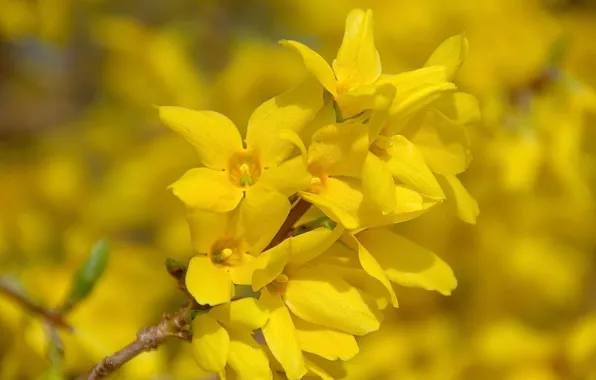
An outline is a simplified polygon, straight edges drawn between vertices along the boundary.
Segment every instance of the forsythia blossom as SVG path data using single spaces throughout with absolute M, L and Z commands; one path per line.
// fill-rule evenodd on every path
M 191 169 L 170 187 L 186 207 L 195 257 L 190 261 L 186 279 L 187 288 L 199 304 L 212 306 L 209 312 L 197 315 L 193 322 L 193 351 L 200 367 L 221 377 L 234 376 L 240 379 L 270 379 L 282 375 L 290 379 L 299 379 L 307 374 L 328 378 L 326 367 L 331 361 L 347 361 L 359 352 L 356 337 L 378 330 L 382 321 L 382 309 L 399 304 L 392 284 L 428 289 L 448 296 L 457 284 L 450 267 L 433 253 L 392 231 L 391 225 L 417 217 L 444 200 L 453 201 L 462 220 L 474 223 L 478 212 L 476 203 L 455 175 L 465 171 L 471 159 L 466 126 L 479 118 L 476 99 L 458 91 L 452 81 L 467 52 L 467 40 L 463 34 L 448 39 L 433 53 L 422 69 L 395 75 L 382 75 L 380 56 L 374 44 L 372 11 L 355 9 L 347 17 L 345 34 L 336 59 L 329 65 L 315 52 L 294 40 L 280 42 L 297 52 L 312 75 L 296 88 L 263 103 L 251 115 L 244 140 L 230 119 L 214 111 L 197 111 L 176 107 L 158 107 L 161 120 L 195 147 L 201 167 Z

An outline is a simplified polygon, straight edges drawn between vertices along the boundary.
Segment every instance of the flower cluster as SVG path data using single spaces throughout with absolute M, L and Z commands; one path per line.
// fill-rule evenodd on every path
M 458 284 L 449 266 L 429 250 L 399 235 L 390 226 L 418 217 L 446 199 L 454 204 L 461 219 L 474 224 L 479 209 L 457 177 L 471 162 L 467 125 L 479 119 L 476 99 L 459 91 L 452 81 L 468 50 L 465 35 L 451 37 L 438 47 L 421 69 L 394 75 L 384 75 L 374 41 L 372 11 L 356 9 L 348 14 L 343 41 L 331 66 L 321 56 L 300 42 L 283 40 L 280 44 L 297 53 L 311 74 L 300 85 L 260 105 L 250 116 L 244 137 L 232 120 L 214 111 L 197 111 L 179 107 L 158 107 L 161 121 L 188 141 L 197 152 L 201 166 L 189 170 L 170 187 L 185 206 L 195 255 L 190 261 L 186 277 L 186 286 L 199 305 L 211 305 L 210 311 L 196 316 L 193 322 L 193 352 L 200 367 L 223 377 L 235 375 L 238 379 L 269 379 L 282 373 L 289 379 L 299 379 L 308 374 L 328 378 L 326 362 L 349 360 L 359 352 L 356 338 L 379 329 L 385 308 L 398 306 L 394 283 L 449 294 Z

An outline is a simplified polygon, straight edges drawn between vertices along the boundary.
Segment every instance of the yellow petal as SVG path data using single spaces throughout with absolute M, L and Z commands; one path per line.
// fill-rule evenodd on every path
M 335 100 L 340 109 L 342 119 L 352 118 L 366 110 L 374 110 L 378 115 L 371 118 L 369 124 L 376 124 L 375 130 L 378 134 L 378 129 L 383 126 L 384 120 L 376 121 L 372 119 L 379 119 L 379 116 L 387 117 L 391 105 L 396 93 L 395 85 L 387 83 L 379 85 L 372 85 L 360 86 L 338 95 Z
M 385 228 L 374 228 L 357 233 L 356 238 L 377 261 L 385 271 L 390 280 L 404 286 L 413 287 L 418 287 L 428 290 L 435 290 L 444 295 L 448 295 L 457 287 L 457 282 L 450 267 L 431 251 Z
M 390 170 L 387 164 L 380 159 L 370 151 L 367 155 L 362 172 L 362 185 L 365 196 L 369 198 L 373 205 L 377 208 L 384 214 L 391 212 L 397 207 L 397 201 L 395 191 L 395 184 Z
M 321 127 L 329 125 L 334 123 L 338 121 L 336 110 L 333 100 L 329 99 L 325 99 L 325 103 L 313 121 L 305 128 L 301 134 L 301 137 L 305 145 L 306 146 L 310 146 L 312 141 L 312 137 Z M 308 159 L 308 151 L 307 153 L 307 161 Z
M 442 96 L 446 95 L 455 91 L 458 88 L 452 83 L 448 82 L 444 83 L 422 86 L 406 94 L 400 102 L 396 100 L 390 110 L 390 114 L 392 121 L 395 125 L 391 126 L 392 130 L 397 131 L 408 121 L 410 117 L 427 106 L 438 100 Z
M 395 185 L 395 192 L 398 206 L 390 213 L 384 214 L 377 208 L 367 202 L 363 202 L 362 206 L 358 211 L 358 225 L 355 229 L 359 230 L 375 226 L 380 226 L 404 222 L 419 216 L 429 210 L 429 209 L 438 202 L 433 200 L 428 200 L 423 197 L 417 192 L 401 185 Z
M 252 285 L 253 290 L 257 291 L 277 278 L 283 271 L 288 259 L 291 249 L 291 241 L 287 239 L 281 243 L 263 252 L 253 260 L 241 266 L 233 268 L 230 273 L 235 283 Z
M 252 341 L 250 336 L 243 339 L 232 335 L 229 346 L 229 351 L 228 364 L 235 372 L 237 380 L 268 380 L 272 379 L 272 373 L 267 355 L 261 347 L 256 342 Z
M 243 149 L 242 140 L 237 128 L 232 121 L 223 115 L 212 111 L 197 111 L 179 107 L 159 107 L 159 115 L 164 124 L 179 134 L 189 142 L 194 147 L 198 154 L 202 164 L 210 168 L 222 170 L 227 169 L 229 160 L 234 153 Z
M 202 305 L 216 305 L 229 302 L 234 294 L 234 287 L 229 275 L 225 269 L 215 267 L 208 257 L 204 255 L 197 255 L 191 259 L 186 276 L 186 286 L 197 302 Z
M 200 253 L 205 254 L 209 252 L 216 240 L 225 235 L 227 231 L 229 220 L 229 213 L 218 213 L 210 212 L 194 209 L 189 209 L 187 212 L 187 220 L 189 227 L 192 245 L 193 249 L 197 255 Z
M 461 125 L 450 120 L 439 112 L 434 110 L 429 110 L 423 117 L 416 129 L 410 137 L 410 141 L 415 144 L 418 149 L 423 155 L 427 164 L 433 172 L 445 175 L 458 174 L 466 170 L 471 160 L 471 153 L 469 149 L 469 138 L 466 129 Z
M 387 161 L 387 166 L 395 179 L 410 188 L 432 199 L 444 199 L 445 196 L 437 180 L 430 170 L 425 161 L 423 156 L 413 143 L 403 136 L 396 135 L 391 138 L 391 146 L 387 152 L 390 158 Z
M 251 330 L 255 330 L 261 328 L 266 322 L 268 318 L 268 314 L 266 310 L 264 310 L 260 304 L 255 298 L 247 297 L 214 307 L 209 311 L 209 315 L 227 327 L 235 328 L 236 327 L 245 327 Z
M 300 347 L 303 351 L 318 355 L 328 360 L 348 360 L 355 356 L 359 351 L 358 345 L 353 335 L 319 326 L 305 321 L 299 318 L 293 318 L 297 336 Z
M 296 380 L 301 378 L 306 374 L 306 370 L 302 353 L 300 349 L 294 325 L 289 312 L 287 308 L 282 301 L 280 296 L 271 294 L 266 288 L 261 293 L 260 301 L 265 309 L 269 311 L 269 320 L 262 329 L 263 334 L 268 346 L 275 358 L 279 361 L 290 380 Z
M 468 51 L 469 45 L 468 41 L 464 33 L 462 33 L 451 37 L 444 41 L 432 54 L 424 65 L 426 67 L 433 66 L 437 66 L 437 65 L 446 67 L 448 80 L 452 80 L 456 73 L 458 71 L 466 57 Z
M 456 86 L 448 81 L 445 67 L 439 66 L 434 66 L 380 78 L 377 84 L 379 85 L 387 83 L 393 85 L 396 89 L 396 94 L 389 112 L 392 117 L 389 129 L 392 135 L 398 133 L 406 124 L 414 113 L 456 89 Z
M 479 208 L 476 201 L 465 188 L 456 176 L 452 175 L 453 176 L 440 176 L 439 180 L 446 191 L 447 195 L 447 199 L 453 199 L 455 202 L 457 212 L 460 219 L 467 223 L 475 224 L 479 213 Z
M 243 191 L 231 183 L 226 172 L 222 171 L 217 171 L 206 168 L 195 168 L 189 170 L 177 181 L 170 186 L 174 195 L 180 199 L 187 207 L 208 211 L 217 212 L 225 212 L 233 210 L 238 204 L 243 196 Z
M 320 129 L 313 135 L 311 144 L 308 151 L 309 161 L 309 168 L 312 173 L 316 175 L 320 173 L 337 176 L 347 176 L 358 177 L 360 176 L 369 145 L 368 136 L 369 131 L 366 125 L 358 123 L 349 123 L 345 124 L 331 124 Z
M 227 332 L 216 320 L 205 314 L 196 316 L 192 323 L 193 334 L 192 343 L 192 353 L 197 363 L 201 369 L 211 372 L 220 372 L 224 370 L 228 357 L 230 345 L 230 339 Z
M 386 289 L 389 299 L 394 307 L 398 307 L 398 301 L 394 290 L 383 268 L 371 253 L 355 238 L 351 235 L 345 234 L 344 238 L 351 241 L 358 249 L 358 255 L 360 263 L 367 274 L 379 281 Z
M 358 256 L 355 256 L 356 263 L 354 268 L 351 258 L 347 263 L 342 262 L 344 258 L 332 260 L 328 260 L 326 256 L 321 256 L 321 260 L 317 260 L 316 265 L 316 269 L 329 273 L 333 273 L 340 277 L 350 285 L 358 289 L 374 301 L 375 308 L 379 310 L 385 310 L 389 304 L 389 298 L 387 295 L 387 289 L 376 279 L 364 271 L 358 260 Z
M 437 109 L 448 118 L 462 125 L 470 124 L 479 122 L 481 118 L 479 103 L 478 99 L 474 96 L 463 92 L 455 92 L 443 96 L 431 106 Z
M 332 273 L 323 272 L 314 268 L 302 267 L 293 272 L 287 284 L 284 300 L 286 304 L 295 315 L 309 322 L 355 335 L 364 335 L 372 331 L 378 330 L 382 316 L 376 308 L 375 300 L 370 296 L 352 286 L 342 279 Z
M 294 194 L 299 191 L 307 189 L 310 184 L 313 176 L 308 172 L 307 167 L 302 157 L 298 156 L 283 162 L 282 164 L 264 171 L 257 184 L 257 185 L 268 189 L 275 190 L 287 197 Z
M 365 85 L 374 83 L 380 75 L 382 70 L 381 62 L 374 41 L 374 23 L 372 10 L 353 9 L 347 16 L 344 35 L 342 43 L 338 52 L 337 58 L 333 63 L 333 68 L 341 87 L 347 89 L 360 85 Z
M 363 195 L 358 181 L 347 178 L 340 179 L 334 178 L 327 178 L 323 187 L 318 193 L 306 192 L 299 192 L 300 196 L 304 199 L 320 208 L 328 217 L 337 222 L 347 229 L 354 229 L 359 227 L 358 215 L 358 211 L 363 199 Z
M 295 269 L 316 258 L 328 249 L 339 237 L 343 233 L 343 228 L 338 225 L 332 230 L 322 227 L 317 228 L 313 230 L 291 238 L 291 251 L 287 267 L 290 270 Z
M 285 47 L 298 53 L 304 61 L 305 66 L 318 80 L 323 87 L 335 97 L 337 94 L 337 82 L 333 71 L 327 62 L 317 53 L 308 47 L 298 42 L 289 40 L 281 40 L 280 44 Z
M 261 163 L 265 168 L 277 165 L 287 158 L 294 149 L 294 144 L 283 137 L 282 132 L 291 131 L 298 133 L 314 119 L 323 104 L 323 92 L 319 84 L 311 80 L 307 80 L 299 86 L 265 102 L 254 111 L 249 120 L 247 130 L 246 143 L 248 148 L 257 152 Z
M 253 255 L 259 254 L 270 242 L 282 225 L 290 211 L 291 207 L 287 197 L 276 191 L 265 189 L 257 184 L 247 190 L 246 195 L 239 207 L 238 234 L 243 238 L 247 252 Z
M 335 369 L 335 371 L 329 371 L 335 368 L 328 368 L 335 362 L 330 362 L 320 358 L 311 354 L 305 354 L 305 365 L 308 371 L 307 378 L 308 377 L 313 377 L 308 375 L 313 375 L 320 378 L 322 380 L 333 380 L 337 379 L 344 378 L 345 374 L 345 371 L 341 366 L 339 370 Z

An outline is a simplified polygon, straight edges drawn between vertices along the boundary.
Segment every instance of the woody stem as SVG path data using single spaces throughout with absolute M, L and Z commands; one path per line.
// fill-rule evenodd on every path
M 291 210 L 283 224 L 265 250 L 269 249 L 279 244 L 289 236 L 291 231 L 293 227 L 300 218 L 308 211 L 312 204 L 301 198 Z

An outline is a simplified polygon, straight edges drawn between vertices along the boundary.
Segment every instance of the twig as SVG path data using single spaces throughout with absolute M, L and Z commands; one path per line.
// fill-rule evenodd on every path
M 63 316 L 59 312 L 47 309 L 31 300 L 25 295 L 7 281 L 0 278 L 0 292 L 16 302 L 22 307 L 30 312 L 43 318 L 50 325 L 66 329 L 72 333 L 73 330 L 72 326 L 65 321 Z
M 281 243 L 285 239 L 289 236 L 295 223 L 310 209 L 311 203 L 301 198 L 297 203 L 291 210 L 288 216 L 277 233 L 269 244 L 265 249 L 266 250 L 271 248 Z
M 159 324 L 141 329 L 137 334 L 136 340 L 114 354 L 105 358 L 94 367 L 87 377 L 88 380 L 102 379 L 118 369 L 141 353 L 150 351 L 156 349 L 165 342 L 168 337 L 172 337 L 187 341 L 191 341 L 191 336 L 189 328 L 189 321 L 194 304 L 190 303 L 171 316 L 166 314 Z

